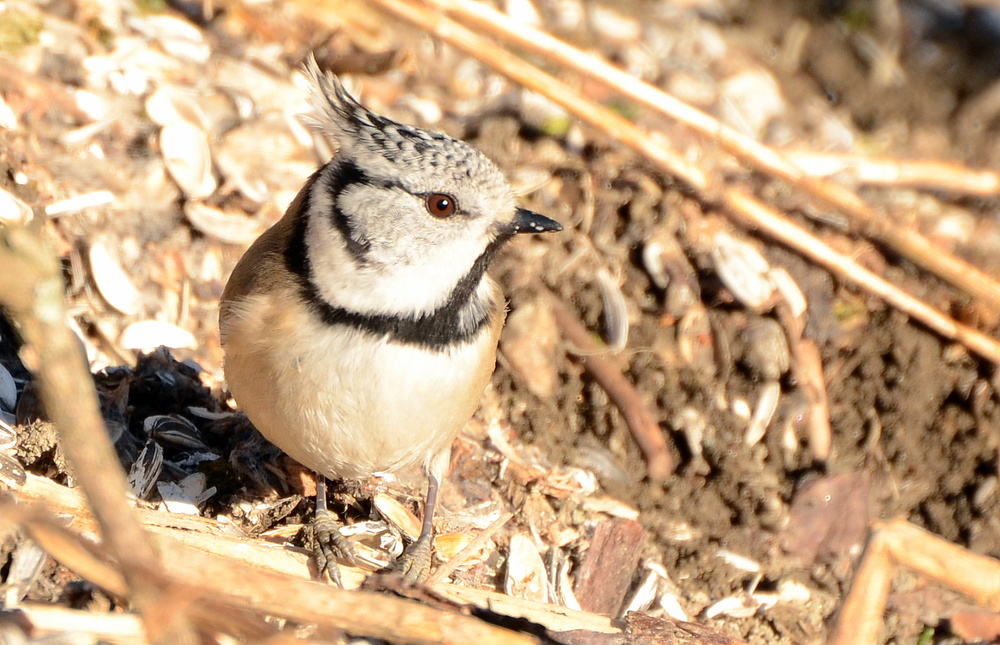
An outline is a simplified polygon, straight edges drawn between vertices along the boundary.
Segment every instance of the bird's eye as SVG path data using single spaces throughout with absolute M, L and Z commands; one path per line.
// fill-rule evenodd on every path
M 457 209 L 457 204 L 452 196 L 442 193 L 431 193 L 426 196 L 426 207 L 429 214 L 437 218 L 446 218 L 454 215 Z

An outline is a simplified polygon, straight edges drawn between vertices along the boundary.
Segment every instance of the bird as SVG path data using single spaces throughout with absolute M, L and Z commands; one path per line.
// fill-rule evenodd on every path
M 428 480 L 421 532 L 395 565 L 405 577 L 419 581 L 429 574 L 436 493 L 448 467 L 450 448 L 458 433 L 474 414 L 495 367 L 498 341 L 507 310 L 501 289 L 486 271 L 502 247 L 517 234 L 561 231 L 560 223 L 518 205 L 508 180 L 492 161 L 468 143 L 437 132 L 401 123 L 367 109 L 348 92 L 338 78 L 309 59 L 303 69 L 309 81 L 312 125 L 338 147 L 332 158 L 310 176 L 281 219 L 259 236 L 236 264 L 221 296 L 219 319 L 226 383 L 236 403 L 264 437 L 317 475 L 316 533 L 318 566 L 339 584 L 336 556 L 353 560 L 351 545 L 339 534 L 340 523 L 326 511 L 326 480 L 356 480 L 420 464 Z

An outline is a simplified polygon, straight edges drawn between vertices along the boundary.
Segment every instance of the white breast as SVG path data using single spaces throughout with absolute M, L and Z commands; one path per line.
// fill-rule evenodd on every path
M 462 426 L 471 418 L 491 372 L 497 341 L 487 328 L 474 341 L 441 353 L 388 342 L 350 329 L 326 326 L 303 310 L 271 297 L 255 296 L 240 304 L 241 315 L 234 315 L 224 331 L 226 348 L 226 378 L 234 397 L 256 427 L 272 442 L 304 465 L 333 478 L 356 478 L 382 471 L 392 471 L 416 462 L 424 463 L 449 447 Z

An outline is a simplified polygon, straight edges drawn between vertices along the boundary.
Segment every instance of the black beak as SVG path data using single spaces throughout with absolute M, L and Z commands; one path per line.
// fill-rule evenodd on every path
M 524 208 L 518 207 L 512 224 L 514 234 L 523 233 L 533 233 L 556 232 L 562 231 L 563 227 L 556 221 L 544 216 Z

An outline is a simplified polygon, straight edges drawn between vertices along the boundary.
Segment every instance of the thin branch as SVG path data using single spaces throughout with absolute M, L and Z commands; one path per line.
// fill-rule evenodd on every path
M 43 640 L 47 636 L 63 635 L 69 632 L 76 634 L 85 634 L 91 637 L 93 642 L 109 642 L 118 645 L 145 645 L 149 643 L 140 620 L 135 615 L 118 612 L 114 613 L 76 610 L 35 603 L 21 603 L 17 608 L 23 618 L 30 626 L 33 637 Z
M 860 154 L 819 152 L 807 150 L 782 149 L 782 155 L 811 176 L 824 177 L 845 173 L 852 179 L 862 184 L 885 186 L 906 186 L 988 197 L 1000 197 L 1000 173 L 990 170 L 975 170 L 944 161 L 883 158 L 874 158 Z
M 180 644 L 197 642 L 194 633 L 183 619 L 162 623 L 157 605 L 169 592 L 158 585 L 162 577 L 156 553 L 129 505 L 125 475 L 112 446 L 98 407 L 97 396 L 80 343 L 68 327 L 61 267 L 48 245 L 41 237 L 20 226 L 0 229 L 0 301 L 18 324 L 23 341 L 22 357 L 38 383 L 46 411 L 58 429 L 62 446 L 100 526 L 102 536 L 119 562 L 128 587 L 128 597 L 139 612 L 151 639 L 156 642 Z
M 978 604 L 992 611 L 1000 611 L 1000 561 L 988 556 L 974 553 L 968 549 L 945 539 L 902 519 L 877 522 L 873 525 L 874 534 L 883 536 L 883 544 L 895 564 L 906 567 L 938 583 L 951 588 L 971 598 Z
M 956 321 L 866 269 L 849 257 L 835 251 L 804 229 L 790 222 L 751 195 L 738 189 L 733 188 L 726 190 L 725 199 L 731 211 L 743 224 L 787 245 L 839 276 L 880 297 L 899 310 L 911 316 L 945 337 L 961 343 L 972 351 L 995 364 L 1000 365 L 1000 343 L 995 339 Z
M 0 503 L 0 514 L 6 522 L 17 525 L 54 559 L 86 580 L 116 596 L 123 596 L 128 588 L 118 569 L 119 564 L 108 554 L 106 545 L 90 542 L 58 520 L 41 505 L 30 505 L 3 499 Z M 154 612 L 160 614 L 159 621 L 166 622 L 167 618 L 179 615 L 189 624 L 196 626 L 202 634 L 225 633 L 246 642 L 258 642 L 275 633 L 276 629 L 244 607 L 229 603 L 215 596 L 207 596 L 186 581 L 180 582 L 177 576 L 171 579 L 161 573 L 155 582 L 166 591 L 154 607 Z M 168 642 L 164 636 L 160 642 Z
M 674 465 L 662 429 L 635 388 L 622 374 L 618 367 L 606 358 L 600 347 L 595 343 L 590 333 L 554 294 L 549 295 L 554 316 L 564 336 L 578 351 L 576 358 L 602 387 L 621 412 L 633 437 L 644 455 L 647 465 L 647 475 L 651 481 L 664 481 L 673 473 Z
M 267 628 L 260 618 L 264 616 L 277 616 L 336 629 L 354 635 L 417 645 L 436 645 L 449 642 L 485 645 L 538 645 L 535 637 L 495 626 L 461 613 L 375 592 L 349 591 L 303 578 L 309 575 L 304 566 L 298 576 L 263 570 L 256 562 L 244 561 L 186 545 L 175 537 L 183 531 L 173 530 L 157 534 L 156 544 L 163 557 L 166 574 L 160 582 L 167 582 L 174 591 L 174 604 L 185 601 L 179 609 L 206 633 L 221 632 L 256 642 Z M 100 547 L 90 545 L 39 507 L 0 501 L 0 515 L 4 522 L 20 523 L 33 537 L 42 536 L 42 548 L 54 547 L 50 554 L 65 565 L 90 581 L 114 592 L 123 588 L 122 578 L 102 562 L 101 554 L 92 552 Z
M 834 626 L 828 640 L 828 645 L 876 645 L 882 622 L 881 618 L 894 574 L 890 557 L 884 545 L 884 537 L 875 532 L 871 536 L 863 554 L 861 563 L 854 575 L 850 592 L 838 611 Z M 872 607 L 877 609 L 873 619 Z
M 829 181 L 809 176 L 779 153 L 664 92 L 617 68 L 598 57 L 584 52 L 542 31 L 516 21 L 483 3 L 472 0 L 426 0 L 434 7 L 462 18 L 487 33 L 494 34 L 528 51 L 542 56 L 615 90 L 649 108 L 676 120 L 715 142 L 739 159 L 760 171 L 794 184 L 848 217 L 859 233 L 882 244 L 961 290 L 986 301 L 994 311 L 1000 312 L 1000 281 L 953 255 L 944 252 L 918 233 L 894 222 L 874 210 L 852 192 Z M 406 0 L 371 0 L 377 4 L 420 25 L 444 40 L 528 86 L 591 124 L 596 122 L 581 112 L 576 100 L 567 100 L 561 88 L 551 88 L 545 83 L 527 83 L 503 70 L 505 65 L 479 48 L 487 41 L 477 34 L 475 41 L 466 39 L 454 23 Z M 699 181 L 696 173 L 689 171 L 677 175 L 711 198 L 711 186 L 705 181 Z
M 180 515 L 152 509 L 135 509 L 144 527 L 157 539 L 161 536 L 167 536 L 189 547 L 213 553 L 267 571 L 301 577 L 306 580 L 318 578 L 308 550 L 259 539 L 253 540 L 232 535 L 226 528 L 214 520 L 198 516 Z M 46 478 L 28 474 L 25 485 L 16 491 L 18 499 L 43 504 L 53 512 L 75 517 L 74 529 L 85 532 L 93 531 L 97 526 L 82 497 L 76 490 L 67 488 Z M 360 569 L 341 564 L 341 572 L 346 588 L 358 588 L 367 574 Z
M 877 645 L 883 614 L 897 567 L 905 567 L 924 577 L 971 597 L 979 604 L 993 611 L 1000 610 L 1000 561 L 974 553 L 901 519 L 874 523 L 859 567 L 851 583 L 851 587 L 837 615 L 828 641 L 828 645 Z
M 305 550 L 277 544 L 258 538 L 239 538 L 225 532 L 218 522 L 205 518 L 179 515 L 157 510 L 140 510 L 139 515 L 163 553 L 167 574 L 193 588 L 197 588 L 188 571 L 189 567 L 198 567 L 202 557 L 210 558 L 213 567 L 232 567 L 235 576 L 248 569 L 284 580 L 286 585 L 303 584 L 306 591 L 331 587 L 312 584 L 315 574 L 314 566 Z M 499 593 L 469 588 L 442 582 L 428 584 L 433 593 L 459 604 L 469 604 L 511 617 L 523 617 L 554 631 L 584 630 L 620 634 L 607 617 L 561 607 L 516 599 Z M 7 506 L 0 498 L 0 524 L 19 522 L 34 536 L 41 535 L 46 550 L 73 571 L 88 570 L 87 579 L 113 592 L 125 588 L 119 574 L 82 544 L 79 538 L 61 523 L 45 522 L 39 511 Z M 88 532 L 95 524 L 79 493 L 44 478 L 28 474 L 26 485 L 15 491 L 18 501 L 45 505 L 51 512 L 74 515 L 74 530 Z M 371 635 L 386 629 L 382 617 L 364 614 L 353 619 L 364 623 L 356 633 Z M 224 579 L 200 590 L 199 606 L 208 601 L 216 585 L 225 585 Z M 253 610 L 265 614 L 279 615 L 278 609 L 265 603 L 252 605 Z M 346 630 L 348 625 L 339 622 L 339 613 L 331 613 L 325 623 Z M 398 632 L 405 639 L 413 638 L 415 627 L 408 624 Z M 241 585 L 228 589 L 231 594 L 240 595 Z M 435 614 L 422 614 L 424 620 Z M 184 564 L 191 559 L 195 564 Z
M 635 134 L 635 127 L 626 119 L 597 105 L 580 100 L 579 95 L 568 85 L 511 54 L 499 46 L 434 11 L 404 0 L 371 0 L 375 4 L 390 12 L 405 19 L 480 60 L 517 82 L 531 88 L 544 87 L 546 97 L 565 107 L 588 123 L 601 123 L 601 130 L 629 145 L 668 170 L 669 173 L 694 186 L 706 186 L 709 180 L 702 171 L 687 162 L 677 153 L 655 143 L 644 133 Z M 331 0 L 325 0 L 319 5 L 325 5 L 332 16 L 338 11 Z M 299 4 L 314 7 L 316 3 L 299 0 Z

